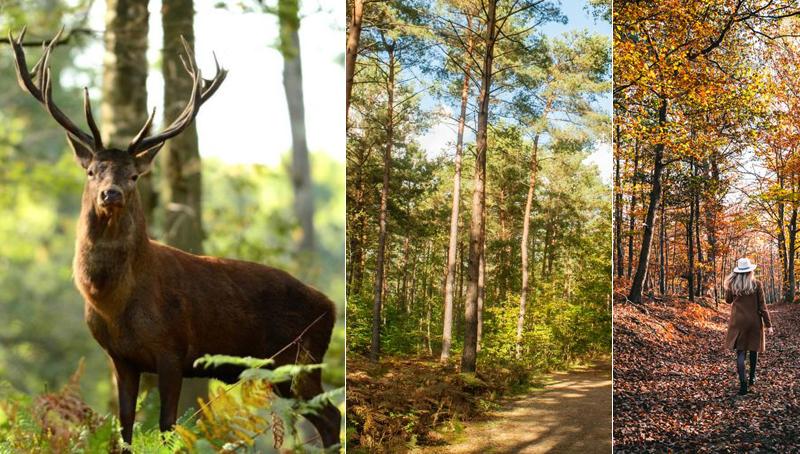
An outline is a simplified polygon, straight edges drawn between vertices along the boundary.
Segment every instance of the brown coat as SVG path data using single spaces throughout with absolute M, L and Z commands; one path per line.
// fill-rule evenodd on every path
M 731 307 L 728 329 L 725 342 L 726 348 L 737 350 L 765 352 L 765 338 L 764 327 L 771 327 L 770 315 L 766 303 L 763 286 L 757 280 L 755 293 L 747 295 L 734 296 L 730 291 L 726 291 L 725 300 Z

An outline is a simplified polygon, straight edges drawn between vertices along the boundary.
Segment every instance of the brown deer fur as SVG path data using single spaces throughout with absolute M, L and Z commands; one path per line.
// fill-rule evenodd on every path
M 176 134 L 143 138 L 152 118 L 127 150 L 105 148 L 97 135 L 87 98 L 87 118 L 93 135 L 81 132 L 59 112 L 49 97 L 49 69 L 45 69 L 51 46 L 47 48 L 39 66 L 39 87 L 27 71 L 19 40 L 9 39 L 14 47 L 20 85 L 40 101 L 68 132 L 67 138 L 87 176 L 82 199 L 73 267 L 75 284 L 85 300 L 85 319 L 93 336 L 113 360 L 118 388 L 120 418 L 124 442 L 131 443 L 140 373 L 157 373 L 161 403 L 160 428 L 168 431 L 176 422 L 182 377 L 211 377 L 230 382 L 236 381 L 242 369 L 234 367 L 207 369 L 193 367 L 194 361 L 207 353 L 266 358 L 274 357 L 276 366 L 298 362 L 320 363 L 327 349 L 335 320 L 335 306 L 326 296 L 281 270 L 249 262 L 193 255 L 149 239 L 136 185 L 137 176 L 148 171 L 153 159 L 165 140 Z M 303 415 L 316 427 L 325 447 L 339 443 L 340 413 L 334 405 L 328 405 L 318 414 Z M 294 385 L 284 383 L 277 386 L 279 394 L 307 399 L 322 392 L 320 371 L 299 376 Z M 216 89 L 226 73 L 218 68 L 214 81 L 200 80 L 191 55 L 186 69 L 195 78 L 197 92 L 190 102 L 203 103 Z M 193 113 L 172 125 L 180 132 L 194 117 L 199 106 L 193 106 Z M 149 148 L 143 150 L 138 148 L 142 142 Z

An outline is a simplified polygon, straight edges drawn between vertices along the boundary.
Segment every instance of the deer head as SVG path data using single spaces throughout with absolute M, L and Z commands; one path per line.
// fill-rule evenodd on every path
M 50 53 L 63 32 L 63 27 L 49 43 L 43 43 L 43 54 L 29 72 L 22 44 L 25 32 L 24 27 L 17 39 L 9 31 L 9 38 L 13 51 L 18 82 L 21 88 L 39 101 L 66 132 L 67 139 L 78 162 L 87 173 L 85 192 L 93 202 L 96 212 L 109 214 L 125 207 L 126 202 L 136 195 L 136 181 L 139 176 L 149 171 L 154 158 L 167 140 L 178 135 L 190 125 L 198 113 L 200 106 L 214 94 L 226 77 L 227 71 L 222 69 L 214 56 L 216 71 L 214 78 L 210 80 L 203 79 L 196 65 L 193 51 L 185 40 L 181 37 L 185 52 L 180 58 L 193 83 L 189 100 L 184 110 L 167 128 L 155 135 L 149 135 L 155 113 L 155 108 L 144 125 L 125 150 L 104 146 L 100 132 L 94 120 L 87 88 L 84 88 L 84 110 L 90 133 L 82 130 L 57 107 L 52 98 L 52 77 L 49 65 Z

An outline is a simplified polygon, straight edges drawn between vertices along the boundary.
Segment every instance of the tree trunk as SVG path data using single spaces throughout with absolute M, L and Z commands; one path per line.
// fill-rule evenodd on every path
M 360 227 L 356 233 L 359 238 L 358 245 L 359 243 L 359 253 L 356 258 L 357 258 L 354 268 L 354 274 L 352 292 L 357 295 L 361 293 L 361 289 L 365 278 L 364 267 L 365 269 L 366 258 L 364 253 L 364 249 L 367 242 L 367 217 L 363 215 L 359 217 L 358 224 L 359 222 Z
M 475 372 L 477 356 L 477 323 L 480 257 L 484 241 L 485 230 L 484 221 L 486 166 L 487 137 L 489 100 L 491 95 L 490 86 L 492 81 L 494 48 L 497 36 L 496 21 L 496 12 L 497 0 L 488 0 L 485 51 L 482 72 L 480 92 L 478 100 L 478 116 L 476 140 L 476 157 L 470 231 L 467 288 L 465 307 L 465 333 L 461 364 L 461 372 Z
M 687 283 L 688 297 L 690 301 L 694 301 L 695 293 L 694 281 L 695 275 L 695 269 L 694 262 L 695 258 L 694 253 L 694 236 L 693 225 L 695 217 L 695 207 L 693 199 L 690 199 L 690 209 L 689 218 L 686 224 L 687 256 L 688 267 L 687 276 Z
M 180 134 L 168 141 L 161 152 L 165 179 L 164 206 L 165 210 L 164 243 L 195 254 L 203 254 L 203 235 L 201 211 L 202 184 L 201 179 L 201 165 L 196 128 L 194 123 Z M 163 51 L 164 105 L 164 122 L 169 124 L 181 113 L 192 89 L 191 79 L 187 75 L 179 58 L 183 49 L 180 39 L 182 35 L 193 49 L 194 43 L 193 19 L 194 15 L 193 0 L 170 0 L 162 2 Z M 184 379 L 178 412 L 182 414 L 190 407 L 197 407 L 197 398 L 206 398 L 208 390 L 208 381 L 204 379 Z
M 640 303 L 642 299 L 642 289 L 646 277 L 652 240 L 656 209 L 660 198 L 661 190 L 661 176 L 665 165 L 663 161 L 663 155 L 665 147 L 665 143 L 657 143 L 654 148 L 654 168 L 652 178 L 652 187 L 650 193 L 648 209 L 645 220 L 639 260 L 628 298 L 631 302 Z M 658 123 L 661 127 L 665 124 L 667 115 L 668 103 L 667 98 L 662 98 L 658 116 Z
M 148 0 L 106 0 L 105 31 L 104 38 L 105 44 L 103 70 L 102 97 L 100 107 L 100 127 L 103 143 L 107 146 L 125 147 L 147 120 L 148 111 L 146 82 L 148 74 L 148 64 L 146 54 L 148 47 Z M 156 203 L 156 197 L 153 188 L 152 173 L 147 173 L 137 180 L 137 188 L 149 228 L 153 225 L 153 213 Z M 143 377 L 141 389 L 153 388 L 156 384 L 155 376 L 149 374 Z M 117 393 L 111 393 L 109 408 L 114 412 L 118 411 Z M 116 380 L 112 371 L 112 379 Z
M 700 188 L 695 188 L 693 200 L 694 206 L 694 229 L 697 258 L 697 262 L 698 266 L 696 271 L 697 275 L 696 290 L 695 295 L 702 296 L 703 283 L 704 277 L 703 267 L 704 261 L 700 231 L 701 231 L 700 204 Z M 695 172 L 696 176 L 699 175 L 699 169 L 697 165 L 695 165 Z
M 370 360 L 374 362 L 378 361 L 380 353 L 380 339 L 382 299 L 384 279 L 384 258 L 386 246 L 387 233 L 389 185 L 394 136 L 393 110 L 395 83 L 395 61 L 394 44 L 384 43 L 389 56 L 387 86 L 387 111 L 386 142 L 383 157 L 383 183 L 381 193 L 378 248 L 376 258 L 376 273 L 374 289 L 374 297 L 372 331 L 370 354 Z
M 552 224 L 549 220 L 545 225 L 545 232 L 543 244 L 541 275 L 544 279 L 547 275 L 547 258 L 550 253 L 550 246 L 552 238 Z
M 510 230 L 507 225 L 508 210 L 506 208 L 506 189 L 501 186 L 498 190 L 499 205 L 498 210 L 498 218 L 500 230 L 500 239 L 502 243 L 502 247 L 499 252 L 499 256 L 498 264 L 507 264 L 512 257 L 511 247 Z M 500 272 L 495 273 L 495 278 L 497 293 L 497 299 L 500 303 L 506 301 L 510 278 L 509 271 L 505 268 Z
M 798 209 L 796 205 L 792 207 L 792 208 L 788 232 L 789 236 L 789 242 L 787 251 L 788 265 L 788 270 L 787 274 L 788 282 L 788 292 L 786 296 L 786 303 L 794 303 L 796 290 L 795 283 L 795 268 L 796 246 L 797 223 Z
M 443 363 L 448 362 L 452 340 L 453 304 L 456 260 L 456 254 L 458 243 L 458 226 L 460 205 L 461 183 L 461 175 L 463 140 L 468 104 L 470 69 L 470 60 L 467 59 L 461 93 L 461 106 L 457 134 L 454 181 L 452 200 L 447 265 L 447 271 L 445 283 L 442 346 L 440 361 Z M 468 53 L 472 52 L 473 38 L 469 38 Z M 471 24 L 471 18 L 468 18 L 468 28 Z
M 146 54 L 148 47 L 148 0 L 106 0 L 106 31 L 104 35 L 105 47 L 101 108 L 100 117 L 100 128 L 104 145 L 124 148 L 148 119 L 147 90 L 146 83 L 149 67 Z M 137 182 L 137 187 L 145 214 L 148 226 L 153 226 L 153 212 L 157 203 L 157 198 L 154 189 L 152 172 L 142 176 Z
M 479 278 L 478 309 L 477 307 L 477 339 L 476 352 L 480 352 L 481 348 L 481 343 L 483 331 L 483 312 L 485 300 L 485 281 L 486 255 L 485 240 L 484 243 L 480 259 Z
M 299 245 L 299 251 L 307 253 L 312 252 L 314 248 L 314 226 L 313 217 L 314 213 L 313 192 L 309 155 L 306 138 L 302 76 L 301 52 L 299 36 L 300 19 L 299 14 L 299 0 L 278 0 L 280 48 L 283 58 L 283 84 L 289 112 L 292 140 L 292 159 L 291 172 L 294 200 L 294 212 L 302 230 L 302 234 Z
M 398 281 L 400 300 L 401 305 L 406 313 L 408 313 L 408 302 L 407 298 L 408 278 L 409 254 L 410 241 L 408 236 L 404 237 L 403 254 L 403 262 L 401 267 L 402 271 L 402 277 Z
M 413 308 L 415 299 L 416 271 L 417 265 L 417 251 L 418 250 L 414 249 L 411 260 L 411 271 L 409 293 L 408 299 L 408 303 L 406 307 L 406 314 L 410 316 L 413 312 Z
M 616 133 L 615 137 L 616 141 L 615 168 L 615 190 L 614 213 L 614 220 L 615 224 L 614 239 L 616 258 L 616 263 L 615 265 L 617 277 L 622 277 L 624 272 L 623 268 L 624 264 L 622 238 L 621 230 L 622 228 L 622 202 L 621 171 L 621 153 L 620 130 L 620 126 L 616 124 Z
M 635 216 L 636 202 L 637 204 L 635 183 L 632 187 L 629 209 L 628 249 L 627 277 L 630 278 L 632 274 L 634 243 Z M 637 179 L 639 156 L 639 150 L 638 139 L 634 144 L 635 151 L 633 169 L 633 180 Z
M 523 220 L 523 226 L 522 237 L 520 246 L 521 258 L 521 290 L 516 331 L 515 349 L 517 359 L 520 359 L 522 354 L 522 339 L 526 309 L 528 289 L 528 248 L 531 210 L 536 186 L 536 181 L 538 169 L 538 148 L 539 134 L 537 133 L 533 141 L 533 146 L 529 174 L 529 183 Z M 546 116 L 546 109 L 543 116 Z
M 351 14 L 347 37 L 345 61 L 346 71 L 346 116 L 349 115 L 349 109 L 354 78 L 355 66 L 360 38 L 364 8 L 364 0 L 353 0 L 353 8 Z
M 660 203 L 661 207 L 661 217 L 659 225 L 659 256 L 660 260 L 659 267 L 659 292 L 661 296 L 665 296 L 667 292 L 666 287 L 666 278 L 667 256 L 666 250 L 667 246 L 666 223 L 664 194 L 662 189 L 662 194 Z
M 706 202 L 707 207 L 706 212 L 706 237 L 708 244 L 708 261 L 710 265 L 710 272 L 709 279 L 713 288 L 713 292 L 712 296 L 717 304 L 719 297 L 719 291 L 717 283 L 717 247 L 716 224 L 719 207 L 717 203 L 717 194 L 719 190 L 720 178 L 716 156 L 712 156 L 708 165 L 708 170 L 710 173 L 710 179 L 712 187 L 708 198 Z

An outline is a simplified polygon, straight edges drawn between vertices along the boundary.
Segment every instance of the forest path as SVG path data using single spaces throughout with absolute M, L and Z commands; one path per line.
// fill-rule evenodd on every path
M 769 305 L 775 334 L 767 337 L 766 353 L 758 357 L 758 382 L 747 396 L 737 396 L 738 386 L 734 352 L 724 347 L 729 307 L 723 303 L 716 310 L 694 304 L 680 298 L 670 298 L 664 302 L 645 304 L 646 312 L 630 304 L 615 304 L 614 313 L 615 397 L 614 429 L 615 449 L 619 452 L 798 452 L 797 435 L 800 431 L 800 360 L 800 343 L 797 328 L 800 324 L 800 305 Z
M 431 447 L 419 452 L 433 454 L 500 453 L 608 453 L 611 449 L 611 363 L 607 360 L 594 363 L 589 366 L 568 371 L 548 374 L 544 388 L 526 396 L 511 398 L 502 405 L 501 409 L 491 413 L 486 421 L 464 423 L 464 431 L 447 446 Z

